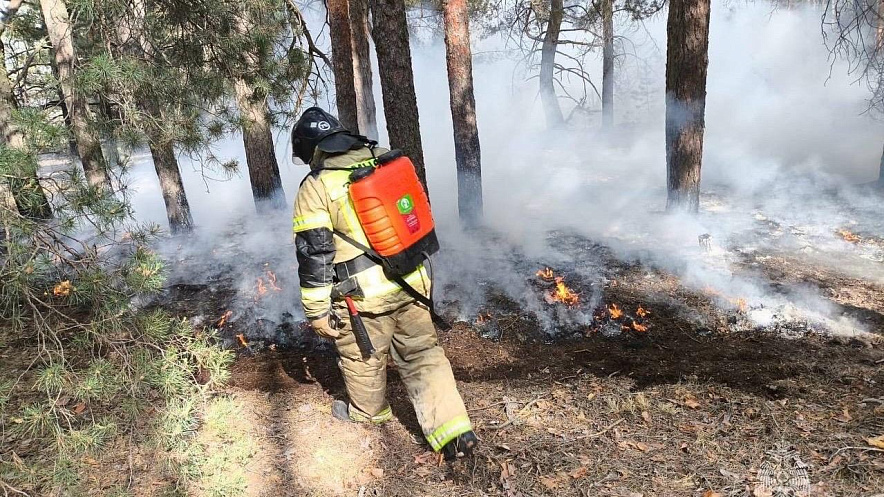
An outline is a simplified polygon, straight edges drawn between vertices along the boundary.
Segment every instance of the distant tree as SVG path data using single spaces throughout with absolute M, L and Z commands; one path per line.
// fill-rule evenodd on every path
M 74 30 L 69 18 L 67 6 L 64 0 L 40 0 L 40 5 L 58 73 L 59 83 L 70 120 L 70 127 L 77 146 L 77 151 L 88 181 L 90 185 L 103 188 L 108 192 L 113 190 L 98 135 L 91 123 L 91 115 L 86 97 L 77 86 L 75 66 L 77 61 L 73 36 Z
M 667 201 L 667 210 L 697 212 L 699 208 L 699 192 L 705 122 L 706 81 L 707 77 L 710 9 L 710 0 L 670 0 L 667 29 L 666 100 L 666 149 L 668 194 Z
M 376 105 L 374 100 L 372 66 L 370 51 L 369 0 L 349 0 L 352 44 L 352 52 L 354 68 L 354 83 L 356 95 L 359 132 L 374 140 L 378 139 L 378 131 L 376 115 Z
M 563 0 L 550 0 L 547 22 L 541 51 L 540 74 L 540 91 L 548 127 L 557 127 L 564 123 L 564 118 L 558 100 L 554 84 L 554 77 L 555 61 L 564 11 Z
M 351 34 L 351 24 L 348 0 L 328 0 L 329 32 L 332 49 L 332 60 L 334 65 L 335 87 L 335 96 L 337 104 L 337 116 L 344 127 L 352 131 L 358 131 L 357 94 L 354 81 L 354 61 L 353 50 L 354 46 Z
M 426 186 L 426 175 L 413 73 L 405 6 L 403 0 L 371 0 L 370 5 L 374 27 L 372 34 L 376 48 L 387 129 L 391 146 L 402 150 L 412 160 L 422 183 Z
M 868 107 L 874 117 L 879 118 L 884 114 L 884 0 L 826 0 L 822 22 L 824 39 L 833 56 L 848 61 L 848 73 L 857 76 L 857 80 L 865 84 L 869 91 Z M 879 170 L 877 185 L 884 189 L 884 151 L 877 166 Z
M 613 26 L 614 8 L 613 0 L 601 0 L 602 26 L 603 55 L 602 88 L 602 128 L 609 128 L 613 126 L 614 118 L 614 30 Z
M 633 23 L 639 23 L 660 10 L 663 4 L 658 0 L 594 0 L 590 2 L 565 2 L 561 0 L 538 1 L 532 0 L 504 0 L 487 16 L 494 19 L 485 23 L 485 29 L 490 32 L 503 31 L 508 33 L 510 42 L 523 52 L 530 74 L 537 67 L 541 98 L 548 126 L 555 127 L 569 120 L 575 111 L 594 112 L 589 106 L 596 100 L 601 103 L 603 127 L 612 125 L 614 118 L 614 87 L 616 63 L 625 50 L 622 41 L 625 37 L 614 34 L 614 20 L 627 18 Z M 587 57 L 601 50 L 603 62 L 600 88 L 596 83 L 599 79 L 587 70 Z M 567 117 L 562 113 L 561 99 L 571 100 L 575 106 Z M 576 91 L 565 83 L 575 80 L 579 85 Z M 540 53 L 539 64 L 535 61 Z
M 458 183 L 458 203 L 460 219 L 467 225 L 476 225 L 482 217 L 481 153 L 476 117 L 472 70 L 472 58 L 470 46 L 469 19 L 466 0 L 443 0 L 444 26 L 451 113 L 453 122 L 455 153 Z

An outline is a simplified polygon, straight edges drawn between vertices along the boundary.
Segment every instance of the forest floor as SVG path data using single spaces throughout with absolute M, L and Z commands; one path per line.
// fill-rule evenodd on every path
M 589 325 L 561 323 L 566 331 L 553 337 L 544 332 L 536 316 L 504 293 L 491 290 L 472 322 L 458 321 L 452 331 L 440 334 L 482 444 L 475 457 L 448 465 L 429 452 L 394 365 L 390 365 L 389 396 L 396 418 L 381 428 L 338 423 L 330 417 L 330 402 L 346 394 L 332 349 L 307 332 L 294 342 L 275 344 L 272 339 L 244 345 L 231 341 L 239 353 L 228 394 L 238 408 L 234 423 L 252 450 L 244 475 L 246 495 L 462 496 L 467 495 L 739 496 L 802 495 L 880 496 L 884 490 L 884 358 L 880 334 L 884 327 L 884 288 L 872 279 L 845 275 L 806 258 L 774 253 L 743 257 L 733 268 L 762 275 L 770 285 L 812 284 L 841 315 L 854 319 L 872 333 L 853 336 L 832 336 L 799 319 L 776 321 L 767 326 L 754 326 L 747 318 L 754 310 L 743 301 L 724 305 L 716 291 L 689 289 L 677 276 L 641 263 L 624 263 L 607 249 L 580 237 L 554 235 L 576 260 L 593 260 L 602 273 L 590 281 L 564 267 L 571 290 L 598 299 Z M 191 301 L 216 302 L 207 312 L 219 317 L 229 303 L 225 292 L 188 289 L 176 305 L 192 309 Z M 252 334 L 248 320 L 241 319 L 221 327 L 227 337 Z M 552 284 L 527 274 L 538 294 L 546 295 Z M 568 307 L 545 297 L 541 303 L 561 315 Z M 540 262 L 520 261 L 520 267 L 541 268 Z M 456 301 L 442 307 L 455 316 Z M 614 320 L 614 305 L 624 314 Z M 640 333 L 633 322 L 648 328 Z
M 471 321 L 458 320 L 452 331 L 439 333 L 482 445 L 474 457 L 445 464 L 427 449 L 402 383 L 391 363 L 388 393 L 395 419 L 379 428 L 337 422 L 330 417 L 330 402 L 346 394 L 332 348 L 291 322 L 271 325 L 284 340 L 254 330 L 269 326 L 240 307 L 233 319 L 219 322 L 240 290 L 223 278 L 214 285 L 171 285 L 159 305 L 201 323 L 219 328 L 227 344 L 238 351 L 229 386 L 195 434 L 206 459 L 187 494 L 269 496 L 531 496 L 535 495 L 664 496 L 755 496 L 796 495 L 880 497 L 884 492 L 884 284 L 824 267 L 807 258 L 775 253 L 742 258 L 733 268 L 759 274 L 773 285 L 812 284 L 841 314 L 862 324 L 870 333 L 837 337 L 799 320 L 774 321 L 768 326 L 753 326 L 747 316 L 757 310 L 742 302 L 725 303 L 715 291 L 693 289 L 669 272 L 637 262 L 623 262 L 608 250 L 583 238 L 557 235 L 576 260 L 593 259 L 602 273 L 589 281 L 567 267 L 561 270 L 573 292 L 597 299 L 589 323 L 562 322 L 563 332 L 551 337 L 533 314 L 505 293 L 492 290 Z M 132 495 L 171 495 L 171 477 L 159 463 L 166 456 L 148 443 L 151 424 L 146 419 L 143 432 L 94 458 L 94 490 L 126 486 Z M 540 302 L 557 316 L 569 312 L 566 305 L 543 297 Z M 539 295 L 545 295 L 554 284 L 526 274 Z M 291 276 L 281 275 L 270 287 L 291 285 Z M 447 302 L 442 308 L 455 318 L 457 302 Z M 519 266 L 542 269 L 540 261 L 524 260 Z

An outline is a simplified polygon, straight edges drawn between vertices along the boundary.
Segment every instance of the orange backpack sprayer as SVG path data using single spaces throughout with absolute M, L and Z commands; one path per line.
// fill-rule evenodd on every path
M 437 252 L 439 247 L 428 197 L 417 176 L 413 163 L 400 150 L 393 150 L 375 158 L 372 165 L 356 168 L 350 173 L 349 194 L 361 226 L 369 242 L 370 248 L 337 230 L 333 230 L 336 235 L 363 251 L 372 261 L 383 266 L 387 276 L 417 301 L 427 306 L 436 325 L 445 330 L 451 329 L 450 325 L 435 312 L 432 294 L 432 283 L 429 298 L 407 284 L 403 277 L 426 263 L 431 276 L 432 272 L 429 256 Z M 356 336 L 364 357 L 368 357 L 373 349 L 366 335 L 362 337 Z M 355 332 L 361 319 L 353 311 L 353 305 L 348 305 Z M 374 143 L 368 142 L 369 147 L 373 149 Z
M 435 232 L 435 227 L 428 198 L 418 178 L 411 160 L 396 149 L 378 157 L 375 166 L 362 167 L 351 172 L 349 192 L 358 218 L 371 247 L 382 259 L 387 270 L 394 275 L 405 275 L 417 269 L 428 257 L 440 248 Z

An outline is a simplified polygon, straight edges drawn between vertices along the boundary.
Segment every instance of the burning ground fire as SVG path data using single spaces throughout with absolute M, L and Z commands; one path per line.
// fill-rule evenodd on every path
M 850 243 L 857 244 L 863 240 L 859 236 L 846 229 L 839 229 L 836 234 L 840 237 L 845 241 Z
M 615 323 L 620 325 L 620 331 L 626 331 L 633 330 L 640 333 L 648 332 L 649 324 L 647 319 L 651 312 L 640 305 L 636 310 L 635 317 L 627 315 L 622 308 L 615 303 L 613 303 L 595 316 L 598 321 L 607 321 L 607 324 Z
M 569 307 L 573 307 L 579 305 L 579 295 L 566 286 L 564 282 L 564 277 L 555 275 L 552 269 L 547 267 L 546 269 L 540 270 L 536 273 L 537 277 L 546 282 L 555 282 L 555 288 L 545 295 L 547 301 L 551 304 L 555 302 L 559 302 L 563 303 Z
M 647 332 L 649 328 L 648 318 L 651 312 L 640 305 L 635 312 L 635 317 L 629 316 L 617 303 L 613 303 L 597 311 L 594 316 L 597 323 L 616 328 L 618 332 L 632 330 L 640 333 Z M 554 283 L 554 287 L 544 293 L 545 300 L 550 304 L 557 302 L 562 303 L 571 308 L 578 306 L 580 302 L 580 296 L 566 285 L 563 276 L 556 275 L 551 268 L 547 267 L 536 272 L 536 276 L 542 281 L 548 283 Z
M 265 272 L 265 276 L 261 276 L 257 278 L 256 289 L 256 300 L 257 300 L 263 297 L 271 290 L 278 293 L 282 290 L 278 285 L 276 276 L 274 272 L 268 269 Z
M 220 329 L 224 327 L 232 316 L 233 312 L 230 310 L 226 310 L 220 318 L 216 321 L 215 328 Z

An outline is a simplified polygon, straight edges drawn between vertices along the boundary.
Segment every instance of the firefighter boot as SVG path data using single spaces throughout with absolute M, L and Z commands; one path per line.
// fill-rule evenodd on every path
M 351 422 L 355 422 L 351 418 L 349 412 L 349 407 L 348 403 L 342 400 L 334 400 L 332 406 L 332 416 L 336 419 L 340 421 Z
M 392 415 L 391 409 L 388 405 L 377 414 L 373 416 L 369 416 L 352 405 L 342 400 L 334 400 L 332 406 L 332 416 L 339 421 L 361 423 L 381 424 L 391 419 Z
M 445 459 L 450 461 L 462 457 L 466 457 L 472 455 L 474 449 L 478 446 L 479 440 L 473 431 L 469 431 L 458 436 L 443 447 L 442 450 Z

